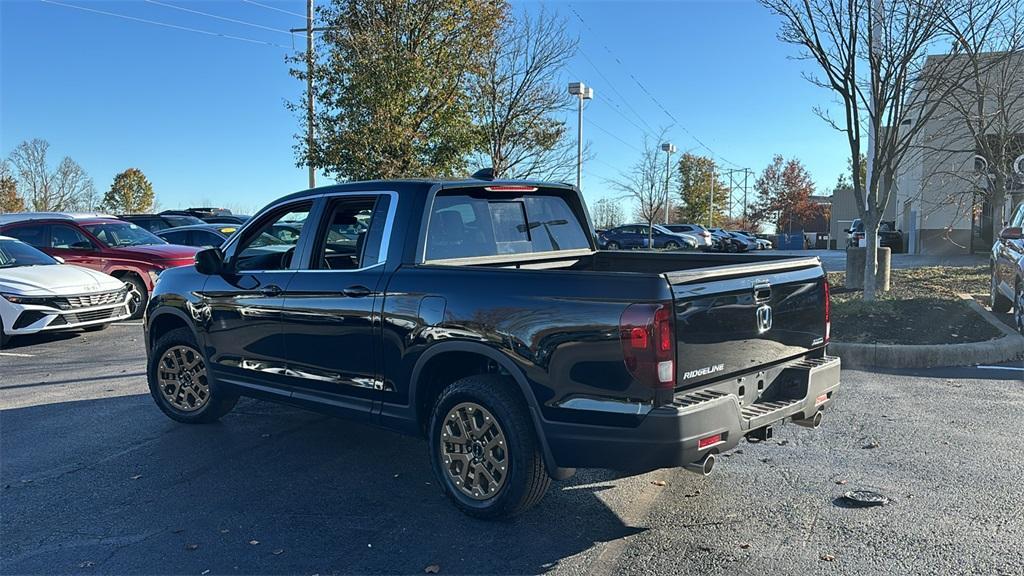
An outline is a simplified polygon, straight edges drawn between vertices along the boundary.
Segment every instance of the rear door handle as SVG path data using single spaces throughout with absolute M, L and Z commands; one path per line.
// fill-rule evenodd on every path
M 261 287 L 259 290 L 260 294 L 264 296 L 271 297 L 279 296 L 283 291 L 279 286 L 272 284 Z
M 367 287 L 359 285 L 355 285 L 344 289 L 343 292 L 344 295 L 350 297 L 363 297 L 368 296 L 371 292 Z

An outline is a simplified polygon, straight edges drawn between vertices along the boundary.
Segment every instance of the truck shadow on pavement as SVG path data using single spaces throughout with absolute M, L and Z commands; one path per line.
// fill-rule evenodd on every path
M 42 405 L 2 411 L 3 434 L 0 438 L 3 520 L 0 529 L 0 573 L 262 573 L 420 573 L 436 563 L 443 573 L 533 573 L 549 571 L 565 558 L 590 550 L 595 543 L 615 540 L 644 531 L 627 525 L 596 495 L 614 487 L 612 472 L 587 471 L 566 482 L 555 483 L 540 506 L 513 520 L 488 522 L 465 517 L 445 499 L 430 471 L 424 441 L 292 408 L 245 399 L 218 424 L 199 426 L 178 425 L 165 417 L 145 394 Z

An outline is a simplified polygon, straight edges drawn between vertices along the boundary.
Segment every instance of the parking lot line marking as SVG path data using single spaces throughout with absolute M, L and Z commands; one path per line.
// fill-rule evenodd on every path
M 1024 367 L 997 366 L 979 365 L 975 368 L 984 369 L 1006 370 L 1017 371 L 1024 371 Z
M 25 358 L 34 357 L 34 355 L 30 354 L 19 353 L 1 352 L 0 351 L 0 356 L 20 357 Z
M 120 326 L 141 326 L 144 324 L 140 322 L 118 322 L 113 324 L 113 325 Z

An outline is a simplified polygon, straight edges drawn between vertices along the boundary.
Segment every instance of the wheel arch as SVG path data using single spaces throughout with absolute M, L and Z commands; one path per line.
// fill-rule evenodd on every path
M 146 322 L 146 344 L 147 352 L 158 341 L 160 337 L 169 332 L 178 328 L 188 328 L 192 333 L 198 343 L 200 341 L 196 332 L 195 327 L 183 311 L 171 308 L 157 310 Z
M 558 467 L 548 444 L 541 420 L 539 407 L 525 375 L 513 361 L 499 351 L 482 343 L 460 341 L 435 344 L 426 350 L 418 359 L 410 377 L 410 404 L 419 430 L 425 431 L 433 403 L 447 385 L 465 376 L 493 373 L 505 376 L 514 382 L 527 405 L 531 421 L 541 446 L 548 473 L 555 479 L 564 479 L 573 475 L 575 469 Z M 497 372 L 492 371 L 494 367 L 498 368 Z

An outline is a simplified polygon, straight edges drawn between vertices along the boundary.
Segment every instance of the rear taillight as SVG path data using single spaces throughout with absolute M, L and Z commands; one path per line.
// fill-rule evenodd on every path
M 624 311 L 620 319 L 620 341 L 626 367 L 637 380 L 653 388 L 660 389 L 670 389 L 674 387 L 675 379 L 674 347 L 675 341 L 671 306 L 652 304 L 632 304 Z
M 824 339 L 826 343 L 830 341 L 831 315 L 830 292 L 830 286 L 828 281 L 826 278 L 823 283 L 824 299 L 824 312 L 825 334 Z

